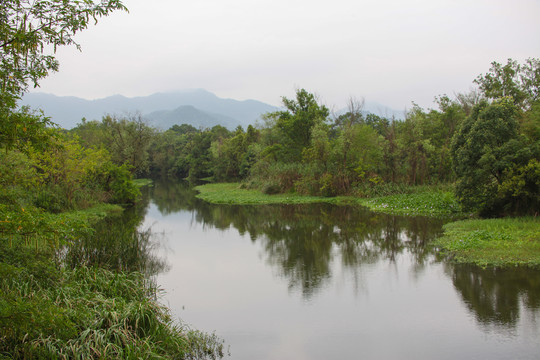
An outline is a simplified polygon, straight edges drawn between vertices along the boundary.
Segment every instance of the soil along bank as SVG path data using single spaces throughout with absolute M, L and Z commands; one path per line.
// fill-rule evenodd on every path
M 436 240 L 436 245 L 441 247 L 443 253 L 461 263 L 472 263 L 483 267 L 490 266 L 504 267 L 521 265 L 540 268 L 540 219 L 531 217 L 522 218 L 484 219 L 458 221 L 444 225 L 444 236 Z

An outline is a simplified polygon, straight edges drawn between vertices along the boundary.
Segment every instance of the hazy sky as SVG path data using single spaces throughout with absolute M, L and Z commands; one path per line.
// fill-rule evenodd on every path
M 296 88 L 303 88 L 318 95 L 321 101 L 331 107 L 343 107 L 350 96 L 384 104 L 399 110 L 410 108 L 413 101 L 424 107 L 433 107 L 433 98 L 437 95 L 468 91 L 479 74 L 488 72 L 492 61 L 504 62 L 509 58 L 522 62 L 528 57 L 540 57 L 540 0 L 253 0 L 125 0 L 129 13 L 114 13 L 78 35 L 77 40 L 83 47 L 82 53 L 73 48 L 62 48 L 57 54 L 60 64 L 60 71 L 43 80 L 39 91 L 61 95 L 69 95 L 92 99 L 118 94 L 133 97 L 159 92 L 195 88 L 203 88 L 225 98 L 260 100 L 275 105 L 280 105 L 282 96 L 293 97 Z

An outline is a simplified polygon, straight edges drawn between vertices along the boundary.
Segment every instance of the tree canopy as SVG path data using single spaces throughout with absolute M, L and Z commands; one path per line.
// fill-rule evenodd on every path
M 528 109 L 536 102 L 540 100 L 540 59 L 530 58 L 523 64 L 519 64 L 516 60 L 508 59 L 507 64 L 503 65 L 497 62 L 493 62 L 489 72 L 478 76 L 475 81 L 479 86 L 484 95 L 491 99 L 496 99 L 504 97 L 511 97 L 515 105 L 522 109 Z
M 28 116 L 28 111 L 17 112 L 17 102 L 30 86 L 39 87 L 39 81 L 44 78 L 51 72 L 57 71 L 59 64 L 54 55 L 58 47 L 73 45 L 80 50 L 80 46 L 74 39 L 75 34 L 87 28 L 92 22 L 97 23 L 98 19 L 116 10 L 127 10 L 120 0 L 111 0 L 101 1 L 97 4 L 90 0 L 3 0 L 0 4 L 0 128 L 1 132 L 0 145 L 21 147 L 23 143 L 40 143 L 39 130 L 51 124 L 50 120 L 42 116 L 34 118 Z M 29 131 L 29 124 L 34 128 L 34 132 Z

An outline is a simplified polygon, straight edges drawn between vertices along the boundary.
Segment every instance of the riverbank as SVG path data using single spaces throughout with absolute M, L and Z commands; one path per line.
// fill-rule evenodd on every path
M 458 217 L 464 215 L 459 204 L 451 192 L 439 191 L 427 191 L 409 194 L 402 194 L 369 198 L 362 198 L 351 196 L 330 197 L 310 196 L 305 196 L 297 194 L 283 194 L 267 195 L 258 190 L 241 188 L 240 183 L 213 183 L 198 186 L 195 188 L 199 193 L 198 197 L 211 203 L 220 204 L 252 205 L 273 204 L 296 204 L 319 203 L 346 204 L 355 204 L 364 206 L 374 211 L 397 215 L 447 217 Z
M 482 267 L 491 266 L 500 267 L 519 266 L 540 267 L 540 220 L 536 217 L 522 217 L 520 218 L 483 219 L 464 220 L 446 224 L 444 228 L 444 236 L 436 240 L 436 245 L 440 247 L 443 254 L 460 263 L 471 263 Z
M 87 261 L 69 261 L 71 248 L 78 246 L 81 238 L 100 236 L 95 234 L 96 224 L 114 214 L 119 217 L 122 210 L 121 206 L 104 204 L 90 209 L 58 214 L 52 214 L 25 208 L 16 213 L 9 213 L 7 208 L 2 207 L 2 219 L 17 219 L 18 230 L 31 221 L 46 224 L 43 228 L 58 231 L 66 227 L 60 239 L 48 237 L 48 230 L 28 235 L 11 234 L 8 239 L 3 232 L 0 244 L 0 359 L 53 358 L 180 358 L 217 358 L 223 356 L 223 344 L 216 336 L 191 329 L 172 319 L 168 308 L 159 302 L 159 289 L 140 271 L 121 271 L 113 267 Z M 135 239 L 127 228 L 122 228 L 131 242 L 140 242 L 139 238 Z M 102 249 L 76 249 L 76 250 L 99 251 L 100 257 L 106 257 Z
M 291 193 L 270 195 L 262 193 L 261 191 L 254 189 L 243 189 L 239 183 L 210 183 L 194 187 L 199 193 L 197 197 L 208 202 L 215 204 L 248 205 L 286 204 L 299 204 L 320 203 L 324 202 L 331 203 L 336 203 L 338 198 L 333 198 L 314 196 L 305 196 Z

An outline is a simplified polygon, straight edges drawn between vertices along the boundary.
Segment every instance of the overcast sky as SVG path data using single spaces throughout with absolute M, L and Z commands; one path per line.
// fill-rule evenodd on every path
M 492 60 L 505 63 L 509 57 L 521 62 L 530 57 L 540 58 L 540 0 L 228 0 L 125 0 L 129 13 L 114 13 L 78 35 L 77 40 L 83 48 L 82 53 L 71 47 L 59 50 L 60 71 L 43 80 L 38 91 L 93 99 L 119 94 L 131 97 L 167 91 L 195 88 L 203 88 L 221 97 L 237 99 L 255 99 L 275 105 L 281 105 L 281 96 L 293 97 L 296 88 L 303 88 L 318 95 L 321 101 L 331 107 L 343 107 L 350 96 L 381 103 L 399 110 L 410 108 L 413 101 L 426 108 L 433 107 L 433 99 L 436 95 L 470 91 L 477 75 L 488 72 Z

